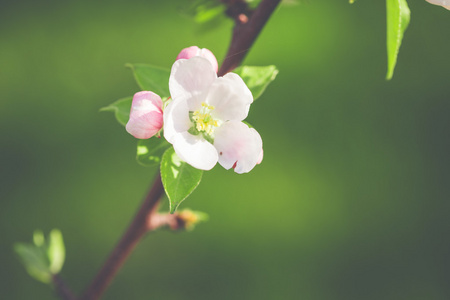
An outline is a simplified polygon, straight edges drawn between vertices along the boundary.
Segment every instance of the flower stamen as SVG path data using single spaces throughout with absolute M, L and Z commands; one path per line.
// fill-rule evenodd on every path
M 213 119 L 211 115 L 211 111 L 215 109 L 215 107 L 207 104 L 208 103 L 203 102 L 201 108 L 193 113 L 193 117 L 192 118 L 195 123 L 195 128 L 196 126 L 197 131 L 206 133 L 211 136 L 214 132 L 215 127 L 219 127 L 218 121 Z

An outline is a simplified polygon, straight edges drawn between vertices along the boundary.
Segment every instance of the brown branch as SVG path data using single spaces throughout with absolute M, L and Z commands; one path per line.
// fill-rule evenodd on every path
M 78 299 L 76 297 L 65 283 L 59 276 L 60 275 L 53 275 L 52 277 L 52 281 L 57 294 L 59 297 L 65 300 L 74 300 Z
M 231 17 L 235 19 L 235 25 L 231 42 L 228 51 L 219 71 L 217 75 L 222 76 L 228 72 L 239 66 L 242 61 L 250 49 L 259 34 L 273 12 L 281 0 L 262 0 L 258 7 L 254 11 L 250 13 L 246 9 L 233 13 L 235 14 Z M 222 1 L 227 4 L 234 1 Z M 235 1 L 238 3 L 242 1 Z M 246 21 L 245 16 L 248 18 Z
M 123 236 L 104 264 L 103 266 L 88 288 L 85 292 L 82 298 L 84 300 L 94 300 L 99 299 L 125 261 L 134 249 L 138 242 L 142 238 L 149 228 L 148 224 L 151 224 L 153 218 L 156 214 L 159 201 L 164 192 L 160 175 L 158 174 L 147 196 L 132 222 Z

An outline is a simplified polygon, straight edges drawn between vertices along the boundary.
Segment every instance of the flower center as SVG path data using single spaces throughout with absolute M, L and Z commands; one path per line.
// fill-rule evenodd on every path
M 214 131 L 214 128 L 219 126 L 218 124 L 218 120 L 213 119 L 212 115 L 211 117 L 211 112 L 216 108 L 213 106 L 209 105 L 204 102 L 201 103 L 202 107 L 198 110 L 194 112 L 193 113 L 192 118 L 195 124 L 195 127 L 197 131 L 207 133 L 208 135 L 212 135 Z

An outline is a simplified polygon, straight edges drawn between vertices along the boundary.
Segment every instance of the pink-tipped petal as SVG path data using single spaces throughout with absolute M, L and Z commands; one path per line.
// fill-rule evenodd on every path
M 189 59 L 195 56 L 198 56 L 201 50 L 199 47 L 195 46 L 191 46 L 183 49 L 181 51 L 178 55 L 176 59 L 176 60 L 181 59 Z
M 155 135 L 162 128 L 163 124 L 162 99 L 156 94 L 149 91 L 143 91 L 135 94 L 132 101 L 129 120 L 126 125 L 126 130 L 135 137 L 141 139 L 147 139 Z
M 187 103 L 190 111 L 194 111 L 200 108 L 202 103 L 205 99 L 208 89 L 217 77 L 217 76 L 212 66 L 207 59 L 197 56 L 190 59 L 182 59 L 178 60 L 173 64 L 169 81 L 169 87 L 171 96 L 174 101 L 183 100 Z
M 175 135 L 173 145 L 175 151 L 180 158 L 182 160 L 189 164 L 195 168 L 203 170 L 209 170 L 214 167 L 218 160 L 218 154 L 214 146 L 210 143 L 200 136 L 195 136 L 187 132 L 183 132 Z
M 196 56 L 200 56 L 206 58 L 212 65 L 216 73 L 217 73 L 218 69 L 218 63 L 216 58 L 213 53 L 209 50 L 205 48 L 201 49 L 199 47 L 195 46 L 190 46 L 192 47 L 185 48 L 179 53 L 176 59 L 176 60 L 181 59 L 189 59 Z
M 253 101 L 253 97 L 250 91 L 240 76 L 234 73 L 229 73 L 224 76 L 217 78 L 212 84 L 209 90 L 206 100 L 207 103 L 215 107 L 213 112 L 214 117 L 224 121 L 229 120 L 243 121 L 247 116 L 249 111 L 250 105 Z
M 219 163 L 226 169 L 234 168 L 235 172 L 240 174 L 250 172 L 255 166 L 260 158 L 262 150 L 262 140 L 258 132 L 254 129 L 239 121 L 229 121 L 220 126 L 215 132 L 215 138 L 214 145 L 219 155 Z

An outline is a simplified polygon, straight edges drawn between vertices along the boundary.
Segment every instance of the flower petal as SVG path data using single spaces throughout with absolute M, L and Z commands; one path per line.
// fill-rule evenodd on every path
M 439 5 L 442 6 L 447 9 L 450 10 L 450 0 L 425 0 L 428 2 L 435 5 Z
M 262 140 L 258 132 L 254 129 L 239 121 L 229 121 L 220 126 L 215 132 L 215 139 L 214 144 L 219 154 L 219 163 L 226 169 L 234 168 L 236 173 L 246 173 L 253 169 L 261 157 L 262 149 Z
M 214 167 L 218 160 L 218 154 L 214 146 L 210 143 L 203 139 L 202 135 L 195 136 L 187 132 L 183 132 L 174 136 L 174 141 L 173 143 L 175 151 L 180 158 L 181 159 L 195 168 L 203 170 L 209 170 Z
M 206 48 L 202 48 L 201 50 L 200 48 L 200 53 L 196 55 L 198 55 L 207 59 L 212 65 L 216 73 L 218 72 L 218 63 L 216 58 L 212 52 L 208 49 Z
M 261 152 L 258 159 L 257 164 L 261 164 L 261 163 L 263 159 L 264 153 L 262 148 L 261 151 Z
M 212 113 L 215 118 L 218 118 L 224 121 L 229 120 L 234 120 L 241 121 L 247 117 L 250 105 L 253 101 L 253 97 L 250 91 L 240 76 L 234 73 L 229 73 L 224 76 L 217 78 L 212 84 L 206 99 L 207 103 L 214 106 L 215 108 Z
M 200 48 L 196 46 L 193 46 L 182 49 L 182 50 L 178 55 L 176 58 L 176 60 L 181 59 L 189 59 L 195 56 L 198 56 L 199 54 Z
M 158 95 L 149 91 L 143 91 L 135 94 L 132 101 L 129 120 L 126 125 L 126 130 L 135 137 L 141 139 L 147 139 L 153 136 L 162 128 L 163 124 L 162 101 Z
M 169 104 L 164 111 L 164 136 L 168 142 L 173 143 L 174 136 L 179 133 L 187 131 L 191 126 L 191 122 L 189 118 L 189 109 L 185 100 L 172 100 Z
M 218 68 L 218 63 L 216 58 L 213 53 L 209 50 L 205 48 L 200 49 L 199 47 L 195 46 L 190 46 L 192 47 L 185 48 L 179 53 L 176 59 L 189 59 L 196 56 L 200 56 L 205 58 L 212 64 L 215 71 L 217 74 Z
M 217 76 L 210 62 L 206 59 L 202 57 L 197 56 L 190 59 L 179 59 L 173 64 L 169 80 L 169 89 L 173 100 L 183 100 L 187 102 L 190 111 L 194 111 L 200 108 L 202 103 L 205 99 L 208 89 Z

